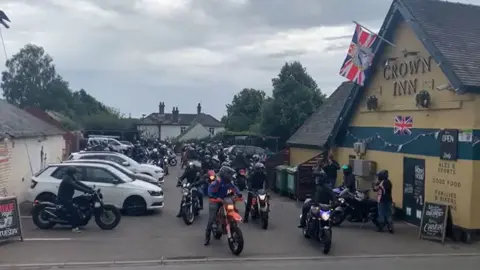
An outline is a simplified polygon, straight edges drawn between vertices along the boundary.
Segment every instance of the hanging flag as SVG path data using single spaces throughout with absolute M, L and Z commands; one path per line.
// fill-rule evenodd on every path
M 0 10 L 0 24 L 2 24 L 6 29 L 10 28 L 8 24 L 7 23 L 7 22 L 11 22 L 7 15 L 6 15 L 4 11 Z
M 401 135 L 411 135 L 412 133 L 410 129 L 413 128 L 413 117 L 411 116 L 395 116 L 394 123 L 394 134 Z
M 349 48 L 347 56 L 342 66 L 339 74 L 345 77 L 349 80 L 363 86 L 365 81 L 365 78 L 371 66 L 374 55 L 373 51 L 372 51 L 374 43 L 377 41 L 377 35 L 363 29 L 361 25 L 356 24 L 356 28 Z

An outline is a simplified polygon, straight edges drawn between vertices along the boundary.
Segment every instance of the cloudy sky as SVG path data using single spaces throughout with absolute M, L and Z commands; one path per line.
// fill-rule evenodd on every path
M 163 101 L 170 112 L 173 106 L 179 106 L 180 112 L 195 112 L 197 103 L 201 101 L 204 111 L 220 118 L 232 96 L 243 88 L 259 88 L 271 94 L 271 78 L 276 76 L 285 61 L 299 60 L 318 83 L 323 92 L 330 94 L 343 79 L 338 74 L 354 29 L 352 19 L 374 30 L 379 29 L 390 4 L 389 0 L 168 0 L 0 0 L 0 9 L 5 11 L 12 21 L 10 30 L 3 30 L 7 54 L 12 55 L 27 43 L 41 45 L 53 57 L 59 73 L 71 83 L 73 89 L 83 88 L 101 101 L 135 117 L 158 110 L 158 102 Z M 471 0 L 463 2 L 480 2 Z

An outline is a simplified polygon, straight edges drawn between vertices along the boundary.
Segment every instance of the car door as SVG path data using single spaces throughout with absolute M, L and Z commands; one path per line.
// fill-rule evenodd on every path
M 100 189 L 104 199 L 104 203 L 108 204 L 112 204 L 117 207 L 121 208 L 123 203 L 123 192 L 121 188 L 118 188 L 115 182 L 119 180 L 114 174 L 105 168 L 101 167 L 85 167 L 85 178 L 84 183 L 93 188 Z
M 139 173 L 138 168 L 137 168 L 131 164 L 125 159 L 120 156 L 116 155 L 108 155 L 106 159 L 107 160 L 114 162 L 118 164 L 135 173 Z M 124 165 L 128 163 L 130 165 L 126 166 Z

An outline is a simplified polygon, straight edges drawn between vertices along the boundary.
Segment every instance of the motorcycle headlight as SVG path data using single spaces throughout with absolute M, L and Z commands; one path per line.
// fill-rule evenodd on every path
M 186 196 L 189 194 L 189 190 L 185 188 L 182 190 L 183 195 Z
M 326 221 L 330 219 L 330 212 L 328 211 L 326 212 L 322 212 L 321 215 L 322 220 L 325 220 Z
M 339 198 L 338 201 L 343 204 L 344 202 L 345 204 L 345 199 L 343 198 Z
M 266 194 L 261 194 L 263 195 L 258 195 L 260 201 L 261 199 L 262 201 L 266 199 Z

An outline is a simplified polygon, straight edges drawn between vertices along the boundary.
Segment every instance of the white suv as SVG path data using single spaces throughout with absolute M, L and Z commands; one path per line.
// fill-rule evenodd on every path
M 135 173 L 140 173 L 145 174 L 151 176 L 159 181 L 159 183 L 164 183 L 164 170 L 160 167 L 149 164 L 140 164 L 134 160 L 127 156 L 119 153 L 107 151 L 85 151 L 83 152 L 72 153 L 69 158 L 69 160 L 95 159 L 98 160 L 108 160 L 114 162 L 123 166 Z
M 62 178 L 67 168 L 72 166 L 77 168 L 76 178 L 91 187 L 100 188 L 102 192 L 105 203 L 114 205 L 129 214 L 134 215 L 142 214 L 149 210 L 163 208 L 164 204 L 164 192 L 159 186 L 139 180 L 133 180 L 128 176 L 124 174 L 110 165 L 103 164 L 79 163 L 67 163 L 53 164 L 49 165 L 32 177 L 31 184 L 29 191 L 29 199 L 32 201 L 54 201 L 58 192 L 58 188 Z M 76 191 L 75 196 L 81 195 L 81 192 Z

